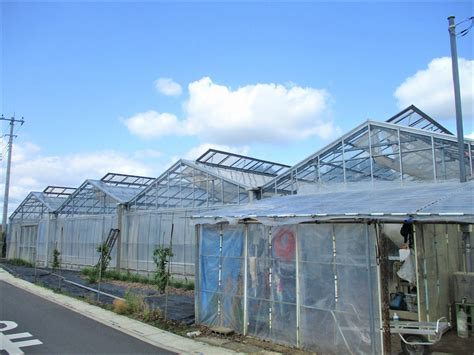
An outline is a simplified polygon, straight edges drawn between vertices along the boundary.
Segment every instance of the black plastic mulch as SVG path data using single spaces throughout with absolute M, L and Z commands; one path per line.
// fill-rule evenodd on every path
M 166 317 L 168 319 L 184 323 L 188 325 L 193 324 L 195 320 L 194 313 L 194 299 L 192 296 L 168 293 L 168 295 L 161 294 L 157 291 L 135 287 L 129 287 L 105 282 L 90 284 L 84 279 L 83 279 L 78 271 L 66 270 L 60 270 L 56 274 L 52 274 L 50 269 L 29 267 L 13 265 L 8 263 L 0 263 L 0 266 L 15 276 L 30 282 L 42 285 L 48 288 L 61 291 L 72 296 L 94 300 L 106 304 L 112 304 L 113 298 L 73 285 L 62 280 L 61 277 L 67 280 L 110 294 L 114 296 L 123 298 L 128 291 L 136 294 L 140 294 L 144 296 L 147 303 L 154 309 L 159 308 Z

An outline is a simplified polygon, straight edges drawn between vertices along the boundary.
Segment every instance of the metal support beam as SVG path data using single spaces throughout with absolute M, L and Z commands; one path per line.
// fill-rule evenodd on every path
M 466 182 L 466 173 L 464 159 L 464 138 L 462 118 L 462 112 L 459 77 L 458 60 L 457 55 L 456 32 L 455 16 L 448 16 L 449 25 L 448 29 L 450 36 L 451 52 L 454 92 L 456 115 L 457 136 L 458 140 L 459 160 L 460 182 Z

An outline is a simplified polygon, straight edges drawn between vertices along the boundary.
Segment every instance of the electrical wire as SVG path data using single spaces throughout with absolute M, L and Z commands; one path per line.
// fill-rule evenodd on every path
M 456 27 L 466 22 L 469 22 L 470 20 L 470 26 L 462 30 L 458 33 L 456 33 L 456 36 L 462 37 L 468 34 L 471 28 L 474 27 L 474 16 L 472 16 L 454 25 Z

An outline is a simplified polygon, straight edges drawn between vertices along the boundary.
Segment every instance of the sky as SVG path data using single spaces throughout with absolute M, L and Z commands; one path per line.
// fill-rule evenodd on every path
M 25 124 L 15 126 L 9 213 L 32 191 L 41 191 L 49 185 L 78 187 L 85 179 L 99 179 L 108 172 L 157 177 L 179 158 L 194 159 L 210 147 L 292 165 L 302 160 L 367 119 L 386 120 L 412 103 L 452 131 L 456 131 L 447 16 L 454 15 L 458 23 L 474 15 L 472 1 L 275 1 L 139 1 L 0 1 L 0 113 L 6 117 L 25 118 Z M 465 136 L 474 137 L 473 63 L 473 31 L 457 39 Z M 7 151 L 3 137 L 0 181 L 2 205 Z M 2 122 L 2 134 L 8 134 L 8 123 Z M 457 26 L 458 31 L 470 26 L 470 21 Z

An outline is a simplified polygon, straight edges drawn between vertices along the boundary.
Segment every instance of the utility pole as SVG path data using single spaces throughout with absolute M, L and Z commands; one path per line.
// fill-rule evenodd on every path
M 456 114 L 456 120 L 458 143 L 459 164 L 460 178 L 460 182 L 466 182 L 466 172 L 464 154 L 464 138 L 462 116 L 462 112 L 460 90 L 459 74 L 458 63 L 457 51 L 456 36 L 456 31 L 455 16 L 448 16 L 449 26 L 448 28 L 450 36 L 451 52 L 452 66 L 452 70 L 454 89 L 455 104 Z
M 20 123 L 22 126 L 24 122 L 23 116 L 20 120 L 15 119 L 15 117 L 8 119 L 1 115 L 0 120 L 10 122 L 10 127 L 8 145 L 7 165 L 5 182 L 4 201 L 3 209 L 2 226 L 2 235 L 0 239 L 0 255 L 4 257 L 4 246 L 6 241 L 7 229 L 8 210 L 9 190 L 10 180 L 11 164 L 12 150 L 12 146 L 14 135 L 14 127 L 15 123 Z

